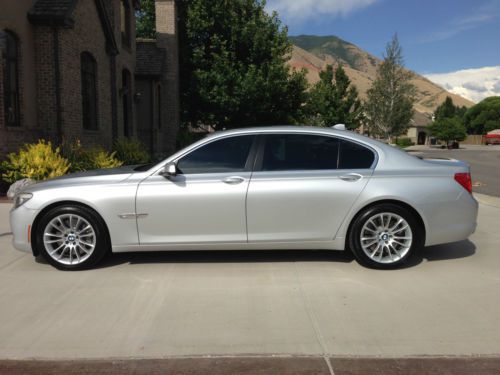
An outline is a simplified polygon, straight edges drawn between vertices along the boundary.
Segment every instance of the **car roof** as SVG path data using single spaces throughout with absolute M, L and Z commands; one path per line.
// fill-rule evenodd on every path
M 345 130 L 339 130 L 327 127 L 310 126 L 300 125 L 295 126 L 285 125 L 277 125 L 275 126 L 257 127 L 241 128 L 214 132 L 207 137 L 208 138 L 222 137 L 230 135 L 255 134 L 278 133 L 313 133 L 334 136 L 354 140 L 372 147 L 378 150 L 388 148 L 392 149 L 395 148 L 385 143 L 367 136 L 359 134 L 353 131 Z

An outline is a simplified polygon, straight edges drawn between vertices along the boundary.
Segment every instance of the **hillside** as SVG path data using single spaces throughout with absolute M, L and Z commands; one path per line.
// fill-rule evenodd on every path
M 352 44 L 334 36 L 318 36 L 303 35 L 290 37 L 294 47 L 290 62 L 291 66 L 296 69 L 306 68 L 308 81 L 312 84 L 319 80 L 319 72 L 328 64 L 342 63 L 351 81 L 358 89 L 362 98 L 366 98 L 366 93 L 375 78 L 377 67 L 381 60 Z M 420 114 L 415 115 L 417 122 L 426 121 L 438 106 L 445 100 L 446 96 L 450 96 L 456 105 L 470 107 L 475 104 L 462 97 L 449 92 L 420 75 L 413 73 L 413 82 L 417 88 L 417 102 L 414 109 Z

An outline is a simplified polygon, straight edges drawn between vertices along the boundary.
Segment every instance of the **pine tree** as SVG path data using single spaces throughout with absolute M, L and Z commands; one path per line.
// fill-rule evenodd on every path
M 410 125 L 410 122 L 414 114 L 414 108 L 416 87 L 411 82 L 413 74 L 405 69 L 403 60 L 402 49 L 396 34 L 387 46 L 383 61 L 378 68 L 376 78 L 372 86 L 367 93 L 367 100 L 365 104 L 365 112 L 367 116 L 368 126 L 372 134 L 377 135 L 390 140 L 393 136 L 397 136 L 405 133 Z

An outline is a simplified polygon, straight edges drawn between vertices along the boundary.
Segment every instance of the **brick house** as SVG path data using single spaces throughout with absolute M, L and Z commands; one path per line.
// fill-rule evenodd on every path
M 99 145 L 110 148 L 114 140 L 120 137 L 138 137 L 154 153 L 166 153 L 173 151 L 179 122 L 177 33 L 175 0 L 156 0 L 158 36 L 157 40 L 135 41 L 135 12 L 140 6 L 140 0 L 4 0 L 0 1 L 0 100 L 0 159 L 26 142 L 33 142 L 40 138 L 50 139 L 56 143 L 78 139 L 85 145 Z M 152 46 L 154 58 L 144 58 L 151 54 Z

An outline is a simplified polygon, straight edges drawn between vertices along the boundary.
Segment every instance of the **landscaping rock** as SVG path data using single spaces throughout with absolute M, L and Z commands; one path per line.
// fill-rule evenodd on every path
M 18 193 L 23 189 L 28 186 L 32 185 L 36 183 L 36 181 L 28 178 L 26 178 L 17 181 L 11 185 L 7 193 L 7 196 L 9 199 L 13 199 L 17 193 Z

